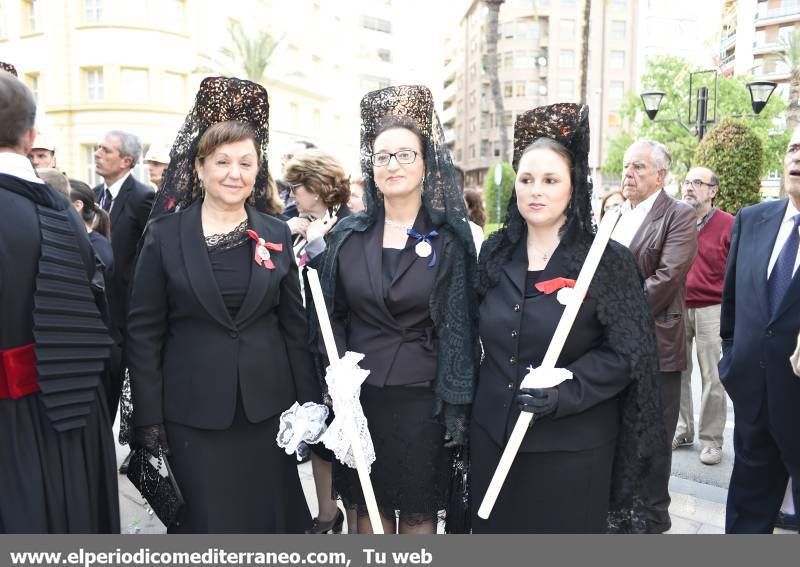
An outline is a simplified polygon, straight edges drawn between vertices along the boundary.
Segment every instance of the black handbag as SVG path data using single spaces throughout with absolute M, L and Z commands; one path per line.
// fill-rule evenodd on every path
M 146 500 L 160 521 L 167 527 L 180 525 L 180 518 L 185 503 L 169 463 L 161 449 L 160 448 L 158 457 L 152 456 L 145 448 L 137 447 L 133 451 L 126 476 L 139 491 Z

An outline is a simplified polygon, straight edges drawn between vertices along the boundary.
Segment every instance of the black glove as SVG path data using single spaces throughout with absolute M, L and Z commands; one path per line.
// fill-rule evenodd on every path
M 147 426 L 135 427 L 133 431 L 133 437 L 131 441 L 131 446 L 143 448 L 155 457 L 159 457 L 159 448 L 166 456 L 171 454 L 167 441 L 165 429 L 162 424 L 156 424 Z
M 516 398 L 517 403 L 522 411 L 533 413 L 536 420 L 552 414 L 556 411 L 558 403 L 558 388 L 522 388 Z

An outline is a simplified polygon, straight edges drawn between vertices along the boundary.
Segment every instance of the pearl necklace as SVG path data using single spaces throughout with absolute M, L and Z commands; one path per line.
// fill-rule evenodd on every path
M 385 218 L 385 225 L 391 226 L 396 228 L 401 229 L 406 232 L 412 228 L 414 228 L 391 220 L 389 218 Z

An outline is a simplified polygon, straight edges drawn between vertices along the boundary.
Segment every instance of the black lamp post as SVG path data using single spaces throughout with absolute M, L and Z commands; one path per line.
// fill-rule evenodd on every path
M 684 123 L 680 118 L 656 120 L 660 105 L 666 95 L 664 91 L 651 91 L 645 92 L 640 95 L 646 113 L 650 120 L 658 122 L 675 122 L 679 124 L 690 133 L 702 140 L 710 125 L 716 123 L 717 83 L 717 70 L 708 70 L 690 73 L 690 96 L 687 121 L 693 128 Z M 754 115 L 758 115 L 766 105 L 777 85 L 774 81 L 755 81 L 747 84 Z M 699 75 L 713 75 L 713 97 L 710 96 L 709 88 L 705 86 L 698 87 L 696 92 L 693 87 Z M 712 116 L 708 118 L 709 104 L 711 102 Z M 695 108 L 693 113 L 693 101 Z

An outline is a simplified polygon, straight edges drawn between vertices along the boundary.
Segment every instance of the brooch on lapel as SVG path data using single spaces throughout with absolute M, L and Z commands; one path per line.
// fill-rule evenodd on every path
M 573 279 L 559 277 L 541 282 L 535 283 L 535 288 L 544 294 L 549 295 L 556 292 L 556 298 L 559 303 L 566 306 L 574 293 L 573 289 L 576 283 L 577 282 Z
M 283 248 L 283 244 L 268 242 L 261 238 L 254 230 L 247 230 L 247 233 L 256 243 L 254 256 L 254 260 L 256 264 L 270 270 L 275 269 L 275 265 L 271 259 L 270 250 L 281 252 Z
M 436 253 L 431 244 L 431 238 L 437 237 L 439 234 L 436 230 L 432 230 L 426 234 L 423 234 L 412 228 L 407 229 L 408 236 L 419 241 L 414 247 L 415 252 L 419 258 L 426 258 L 432 255 L 431 261 L 428 263 L 428 267 L 433 267 L 436 263 Z

